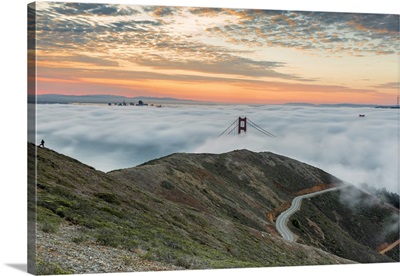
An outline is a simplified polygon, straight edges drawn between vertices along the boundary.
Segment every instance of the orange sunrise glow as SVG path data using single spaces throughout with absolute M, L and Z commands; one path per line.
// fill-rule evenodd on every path
M 143 96 L 162 97 L 223 103 L 277 104 L 294 102 L 375 104 L 386 105 L 395 104 L 399 86 L 398 76 L 399 40 L 399 15 L 389 15 L 253 10 L 242 10 L 214 8 L 162 7 L 125 5 L 37 2 L 36 7 L 36 62 L 37 94 L 94 95 L 102 94 L 132 97 Z

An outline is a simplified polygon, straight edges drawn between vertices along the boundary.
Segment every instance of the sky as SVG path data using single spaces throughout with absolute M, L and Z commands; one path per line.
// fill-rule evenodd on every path
M 393 192 L 399 193 L 398 179 L 399 163 L 398 131 L 399 127 L 399 111 L 395 109 L 340 107 L 269 105 L 166 105 L 161 108 L 150 106 L 143 107 L 95 105 L 40 104 L 36 106 L 37 114 L 36 136 L 38 144 L 41 139 L 45 139 L 45 146 L 76 159 L 99 170 L 106 172 L 117 169 L 133 167 L 148 161 L 178 152 L 195 153 L 221 153 L 239 149 L 246 149 L 256 152 L 268 151 L 287 156 L 320 168 L 346 181 L 358 186 L 365 184 L 377 188 L 385 188 Z M 246 133 L 239 135 L 220 135 L 239 117 L 246 117 L 260 127 L 273 134 L 276 138 L 269 137 L 249 125 Z M 366 117 L 358 117 L 362 113 Z
M 142 96 L 165 97 L 223 103 L 234 103 L 278 104 L 292 102 L 332 103 L 350 103 L 392 105 L 396 104 L 399 86 L 399 15 L 362 13 L 326 12 L 314 12 L 286 10 L 246 9 L 144 5 L 47 2 L 36 2 L 36 77 L 38 94 L 64 94 L 71 95 L 110 94 L 131 97 Z M 31 54 L 35 48 L 30 44 Z

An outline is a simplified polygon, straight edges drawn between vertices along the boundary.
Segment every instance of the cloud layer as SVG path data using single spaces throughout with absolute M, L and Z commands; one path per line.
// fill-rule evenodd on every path
M 91 106 L 87 105 L 37 105 L 37 140 L 44 139 L 48 147 L 75 158 L 102 171 L 131 167 L 175 152 L 208 153 L 220 153 L 243 148 L 258 152 L 268 151 L 294 158 L 321 168 L 338 177 L 354 184 L 366 184 L 376 187 L 385 187 L 392 191 L 398 192 L 398 138 L 399 116 L 397 110 L 372 108 L 347 108 L 291 106 L 205 105 L 173 105 L 160 108 L 150 106 L 144 107 Z M 271 138 L 250 127 L 245 135 L 218 136 L 239 116 L 246 117 L 279 138 Z M 358 114 L 365 114 L 364 119 Z
M 170 97 L 227 103 L 242 103 L 244 91 L 248 94 L 246 103 L 282 103 L 304 99 L 327 103 L 337 103 L 341 101 L 360 103 L 391 104 L 395 97 L 398 72 L 399 35 L 399 16 L 394 14 L 359 14 L 239 9 L 150 6 L 48 2 L 38 2 L 34 9 L 29 10 L 29 32 L 35 35 L 36 40 L 30 40 L 29 49 L 36 50 L 37 72 L 39 79 L 37 92 L 41 94 L 81 94 L 95 93 L 131 96 L 149 95 L 159 97 Z M 231 91 L 230 97 L 225 96 L 226 91 Z
M 341 55 L 365 54 L 371 52 L 378 54 L 388 54 L 399 53 L 398 44 L 399 19 L 398 15 L 334 13 L 256 10 L 204 8 L 170 7 L 69 3 L 38 3 L 38 17 L 37 26 L 41 43 L 55 42 L 54 34 L 65 34 L 65 43 L 71 47 L 77 48 L 107 41 L 111 39 L 126 44 L 134 43 L 135 47 L 154 49 L 160 51 L 169 48 L 184 52 L 192 49 L 192 54 L 199 51 L 212 55 L 210 44 L 199 43 L 198 37 L 204 38 L 204 30 L 212 37 L 216 36 L 221 37 L 229 43 L 286 47 L 301 50 L 322 50 Z M 181 26 L 186 24 L 194 27 L 191 32 Z M 189 42 L 198 41 L 197 47 L 192 48 L 193 44 Z M 209 17 L 214 19 L 212 24 L 208 21 Z M 64 47 L 64 45 L 52 44 L 52 46 Z M 177 25 L 180 31 L 175 33 Z M 173 33 L 174 39 L 170 40 Z

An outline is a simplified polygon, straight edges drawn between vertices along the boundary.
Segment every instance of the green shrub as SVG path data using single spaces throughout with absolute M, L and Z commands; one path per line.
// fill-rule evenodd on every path
M 74 243 L 79 244 L 89 239 L 88 238 L 86 235 L 81 235 L 79 236 L 73 237 L 72 240 Z
M 210 265 L 208 262 L 201 259 L 197 257 L 186 255 L 185 256 L 177 257 L 179 258 L 175 261 L 175 265 L 181 267 L 183 267 L 187 269 L 206 269 L 210 267 Z
M 109 203 L 113 204 L 117 204 L 117 205 L 121 203 L 119 199 L 115 194 L 109 193 L 96 193 L 95 196 Z
M 46 221 L 41 224 L 41 230 L 47 233 L 55 233 L 57 232 L 59 228 L 59 224 L 54 223 L 49 221 Z
M 99 244 L 107 246 L 116 247 L 120 244 L 118 240 L 118 238 L 116 234 L 112 229 L 104 228 L 102 229 L 100 229 L 96 235 L 95 234 L 96 240 Z
M 299 221 L 300 220 L 294 219 L 292 221 L 293 226 L 294 226 L 299 229 L 301 229 L 301 225 Z
M 53 233 L 57 232 L 62 221 L 62 219 L 58 216 L 49 210 L 40 206 L 38 206 L 37 211 L 37 221 L 40 229 L 45 232 L 48 233 Z
M 49 262 L 46 262 L 39 260 L 37 262 L 37 269 L 36 274 L 39 275 L 52 275 L 69 274 L 73 274 L 74 272 L 73 270 L 69 269 L 65 269 L 60 266 L 57 264 Z
M 163 187 L 163 188 L 168 190 L 172 190 L 174 189 L 174 185 L 171 183 L 167 181 L 162 181 L 161 183 L 161 187 Z
M 125 266 L 132 266 L 134 263 L 134 258 L 133 260 L 132 256 L 128 255 L 123 255 L 121 258 L 122 261 Z

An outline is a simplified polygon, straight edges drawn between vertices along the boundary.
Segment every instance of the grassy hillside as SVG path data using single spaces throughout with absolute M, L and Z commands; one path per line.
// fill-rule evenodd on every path
M 149 162 L 138 167 L 109 173 L 104 173 L 73 159 L 48 149 L 37 148 L 29 143 L 29 180 L 34 179 L 35 158 L 37 162 L 37 210 L 36 257 L 37 273 L 44 274 L 99 272 L 221 268 L 353 263 L 348 260 L 313 246 L 296 243 L 291 244 L 282 240 L 274 229 L 274 221 L 266 216 L 288 203 L 295 195 L 311 189 L 338 184 L 339 180 L 320 170 L 300 162 L 270 153 L 255 153 L 244 150 L 219 155 L 203 154 L 177 154 Z
M 117 178 L 128 185 L 131 183 L 145 190 L 171 201 L 191 207 L 203 212 L 234 221 L 264 232 L 267 226 L 273 226 L 273 222 L 268 219 L 267 214 L 289 204 L 294 196 L 306 190 L 319 185 L 332 185 L 341 184 L 340 180 L 319 169 L 289 158 L 270 153 L 256 153 L 246 150 L 239 150 L 223 154 L 176 154 L 146 163 L 138 167 L 114 171 L 109 174 Z
M 359 262 L 388 262 L 399 261 L 398 256 L 398 246 L 384 255 L 378 253 L 380 246 L 386 243 L 390 244 L 399 239 L 399 214 L 398 210 L 389 205 L 381 204 L 376 197 L 351 186 L 335 192 L 327 193 L 317 196 L 305 201 L 302 205 L 301 210 L 292 217 L 292 222 L 296 221 L 299 223 L 291 224 L 291 229 L 300 237 L 299 242 L 319 247 L 328 252 Z

